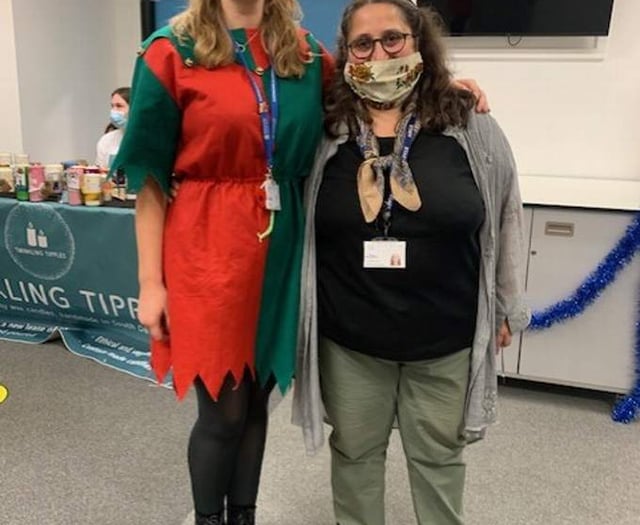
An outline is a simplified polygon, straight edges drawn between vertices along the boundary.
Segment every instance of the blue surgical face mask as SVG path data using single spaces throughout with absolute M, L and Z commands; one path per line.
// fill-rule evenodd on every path
M 127 121 L 127 115 L 120 111 L 115 110 L 111 110 L 110 115 L 110 122 L 117 128 L 122 129 L 126 127 Z

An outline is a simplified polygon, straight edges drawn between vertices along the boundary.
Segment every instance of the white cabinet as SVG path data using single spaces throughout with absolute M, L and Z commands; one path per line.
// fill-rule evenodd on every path
M 539 332 L 527 331 L 520 337 L 520 346 L 506 350 L 502 361 L 504 374 L 521 378 L 615 392 L 628 391 L 633 379 L 633 361 L 634 331 L 640 287 L 640 256 L 636 258 L 582 315 Z M 633 217 L 633 213 L 615 211 L 537 207 L 527 207 L 530 229 L 530 246 L 526 285 L 528 301 L 533 310 L 539 310 L 567 297 L 592 272 L 621 236 Z

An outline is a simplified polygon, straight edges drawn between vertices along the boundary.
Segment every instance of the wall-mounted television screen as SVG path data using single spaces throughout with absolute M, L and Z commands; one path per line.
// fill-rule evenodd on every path
M 140 0 L 142 31 L 142 38 L 146 39 L 151 33 L 167 24 L 172 17 L 186 8 L 188 4 L 188 0 Z
M 476 36 L 499 35 L 530 36 L 608 36 L 613 5 L 613 0 L 418 0 L 418 6 L 431 6 L 439 12 L 443 19 L 450 35 L 454 36 L 471 35 Z

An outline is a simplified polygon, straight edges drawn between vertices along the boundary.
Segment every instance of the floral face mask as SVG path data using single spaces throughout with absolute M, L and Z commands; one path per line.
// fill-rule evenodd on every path
M 347 62 L 344 71 L 344 78 L 355 94 L 364 100 L 383 105 L 397 105 L 401 103 L 411 94 L 423 71 L 423 61 L 420 53 L 416 52 L 406 56 L 386 60 L 370 61 L 357 64 Z

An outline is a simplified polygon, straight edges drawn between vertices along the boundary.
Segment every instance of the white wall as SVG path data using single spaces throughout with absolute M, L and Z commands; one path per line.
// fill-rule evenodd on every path
M 475 49 L 475 56 L 453 49 L 454 67 L 458 75 L 475 77 L 489 94 L 493 113 L 507 133 L 523 174 L 640 180 L 640 126 L 640 41 L 635 32 L 640 15 L 640 0 L 616 0 L 610 37 L 603 40 L 603 48 L 585 56 L 567 51 L 534 51 Z M 0 150 L 26 151 L 44 162 L 80 156 L 92 159 L 96 140 L 106 123 L 109 94 L 113 87 L 130 83 L 131 69 L 140 38 L 139 2 L 135 0 L 0 0 L 0 115 Z M 15 70 L 14 35 L 18 61 L 18 75 Z M 23 111 L 16 111 L 19 102 Z
M 615 0 L 610 36 L 591 52 L 516 50 L 461 50 L 453 38 L 451 54 L 456 75 L 476 78 L 489 96 L 493 113 L 507 134 L 516 155 L 521 174 L 591 177 L 640 180 L 640 40 L 637 29 L 640 18 L 640 2 L 636 0 Z
M 22 135 L 19 101 L 18 78 L 14 34 L 12 0 L 0 0 L 0 125 L 0 151 L 22 152 Z
M 139 3 L 134 0 L 58 0 L 54 2 L 38 0 L 13 0 L 13 16 L 17 62 L 23 147 L 33 160 L 45 162 L 82 158 L 93 161 L 95 157 L 95 144 L 108 122 L 109 96 L 114 87 L 130 84 L 131 66 L 139 41 Z
M 131 82 L 134 64 L 142 37 L 141 33 L 140 4 L 139 0 L 105 0 L 111 7 L 111 16 L 113 21 L 112 46 L 112 52 L 115 59 L 115 67 L 113 83 L 117 86 L 129 86 Z

